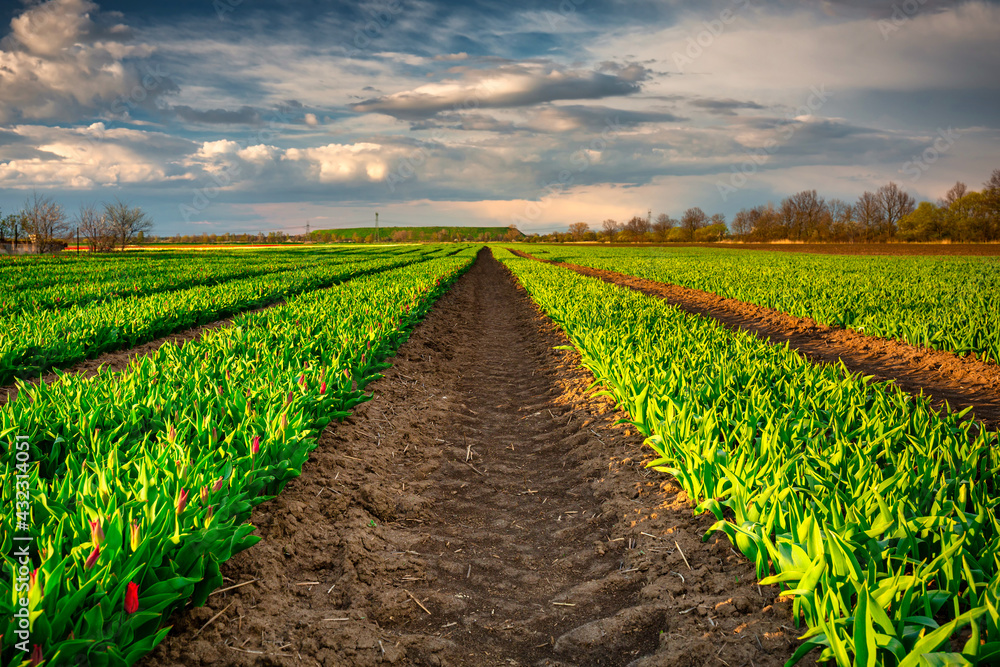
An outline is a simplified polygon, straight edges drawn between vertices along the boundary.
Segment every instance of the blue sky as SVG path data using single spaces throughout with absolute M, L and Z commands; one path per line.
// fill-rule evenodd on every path
M 121 197 L 150 211 L 160 234 L 345 227 L 368 223 L 378 209 L 383 224 L 516 224 L 527 232 L 560 229 L 573 222 L 664 212 L 677 216 L 690 205 L 727 214 L 807 188 L 848 201 L 893 179 L 920 199 L 936 199 L 959 179 L 976 189 L 1000 163 L 1000 7 L 996 2 L 724 0 L 572 0 L 461 2 L 390 0 L 343 2 L 252 0 L 184 0 L 169 2 L 51 0 L 2 4 L 0 50 L 0 213 L 16 210 L 32 190 L 52 195 L 72 214 L 81 204 Z

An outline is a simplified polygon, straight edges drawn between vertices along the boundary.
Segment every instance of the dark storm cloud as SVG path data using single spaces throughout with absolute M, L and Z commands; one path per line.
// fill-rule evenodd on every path
M 722 99 L 700 98 L 689 101 L 690 105 L 707 111 L 713 114 L 718 115 L 731 116 L 736 115 L 736 111 L 742 109 L 747 109 L 758 110 L 766 108 L 758 103 L 750 101 L 742 101 L 731 99 Z
M 560 100 L 600 99 L 634 94 L 641 90 L 640 82 L 648 76 L 641 64 L 613 74 L 596 71 L 567 70 L 548 63 L 548 65 L 509 65 L 490 70 L 465 70 L 462 79 L 446 81 L 363 101 L 351 107 L 357 112 L 386 114 L 400 119 L 417 120 L 431 117 L 441 112 L 467 108 L 510 108 L 525 107 Z

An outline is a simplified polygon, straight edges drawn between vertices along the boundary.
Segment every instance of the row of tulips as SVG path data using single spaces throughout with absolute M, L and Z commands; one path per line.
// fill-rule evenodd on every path
M 259 250 L 236 252 L 159 252 L 127 253 L 110 256 L 68 255 L 57 264 L 37 262 L 38 256 L 13 257 L 0 260 L 0 316 L 11 317 L 43 310 L 55 310 L 128 296 L 139 296 L 244 278 L 308 266 L 313 259 L 310 253 L 282 250 L 278 251 Z
M 220 564 L 258 539 L 247 522 L 252 507 L 277 493 L 300 471 L 323 428 L 366 398 L 363 390 L 430 305 L 473 261 L 472 247 L 457 254 L 357 278 L 332 288 L 302 294 L 273 309 L 240 315 L 230 327 L 215 329 L 182 346 L 166 345 L 148 357 L 137 358 L 121 373 L 102 372 L 91 378 L 68 373 L 52 383 L 23 387 L 16 400 L 0 408 L 3 473 L 2 574 L 0 578 L 0 663 L 6 667 L 47 664 L 132 665 L 165 635 L 164 619 L 187 600 L 199 606 L 221 582 Z M 21 473 L 29 477 L 30 519 L 19 525 L 16 513 L 16 477 Z M 18 615 L 24 605 L 30 618 L 30 651 L 24 653 Z M 19 560 L 20 535 L 31 535 L 29 564 Z M 20 572 L 30 571 L 25 592 L 16 583 Z
M 4 329 L 0 334 L 0 384 L 8 383 L 14 378 L 30 377 L 50 368 L 68 365 L 110 350 L 126 348 L 181 330 L 216 320 L 252 308 L 271 304 L 289 296 L 336 284 L 358 275 L 381 271 L 442 255 L 446 252 L 441 246 L 428 246 L 418 253 L 397 251 L 347 255 L 319 252 L 293 269 L 276 270 L 265 274 L 213 284 L 91 303 L 57 311 L 40 311 L 6 319 Z
M 790 665 L 811 651 L 840 665 L 994 665 L 1000 658 L 1000 492 L 997 487 L 1000 453 L 998 434 L 956 412 L 935 412 L 926 400 L 848 372 L 842 365 L 815 365 L 787 347 L 771 345 L 745 332 L 731 332 L 711 319 L 688 315 L 656 298 L 499 250 L 504 262 L 544 310 L 561 326 L 605 391 L 626 409 L 656 455 L 648 466 L 675 476 L 700 511 L 714 513 L 718 520 L 710 532 L 723 531 L 756 566 L 763 583 L 777 583 L 794 599 L 793 614 L 809 626 Z
M 897 339 L 919 346 L 978 356 L 1000 363 L 1000 261 L 997 257 L 837 256 L 801 253 L 692 248 L 594 248 L 553 246 L 531 250 L 539 256 L 693 288 L 768 307 L 833 326 L 850 328 L 868 335 Z

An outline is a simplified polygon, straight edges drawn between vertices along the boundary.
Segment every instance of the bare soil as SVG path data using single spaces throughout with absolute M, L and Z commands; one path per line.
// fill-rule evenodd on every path
M 904 391 L 914 395 L 926 394 L 937 407 L 947 402 L 954 409 L 972 408 L 974 417 L 994 428 L 1000 423 L 1000 366 L 968 356 L 961 357 L 953 353 L 914 346 L 901 341 L 868 336 L 852 330 L 828 326 L 807 318 L 799 318 L 774 309 L 720 296 L 714 293 L 583 266 L 540 259 L 519 251 L 513 251 L 521 256 L 559 265 L 576 272 L 661 298 L 689 313 L 713 318 L 729 328 L 751 332 L 772 343 L 786 343 L 813 362 L 830 364 L 841 360 L 850 371 L 874 376 L 875 381 L 891 381 Z
M 721 242 L 719 243 L 675 243 L 611 244 L 611 247 L 694 247 L 785 252 L 849 255 L 886 255 L 901 256 L 905 255 L 948 256 L 1000 256 L 1000 243 L 853 243 L 739 243 Z
M 474 266 L 438 303 L 403 346 L 382 379 L 370 385 L 375 397 L 343 422 L 328 426 L 302 473 L 280 496 L 257 507 L 252 518 L 264 540 L 224 564 L 227 586 L 248 584 L 212 595 L 206 607 L 177 612 L 172 633 L 145 662 L 146 667 L 191 667 L 195 665 L 470 665 L 782 666 L 797 646 L 788 602 L 776 598 L 776 588 L 757 586 L 752 567 L 720 534 L 701 541 L 711 519 L 694 515 L 687 498 L 670 479 L 646 469 L 641 439 L 606 398 L 594 398 L 587 389 L 593 380 L 574 353 L 552 349 L 567 342 L 550 320 L 541 315 L 504 267 L 483 250 Z

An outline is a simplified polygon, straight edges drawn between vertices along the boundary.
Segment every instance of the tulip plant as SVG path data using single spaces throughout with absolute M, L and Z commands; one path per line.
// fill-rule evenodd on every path
M 853 329 L 868 335 L 897 339 L 919 346 L 965 354 L 971 353 L 995 363 L 1000 362 L 1000 259 L 993 257 L 849 256 L 696 248 L 631 248 L 532 247 L 532 255 L 684 286 L 764 306 L 829 325 Z
M 277 493 L 299 473 L 323 428 L 369 397 L 363 391 L 434 301 L 473 261 L 475 248 L 467 247 L 455 254 L 373 273 L 374 264 L 358 263 L 356 277 L 331 288 L 302 293 L 271 309 L 240 315 L 231 326 L 210 330 L 199 339 L 180 346 L 167 344 L 151 355 L 135 359 L 121 372 L 102 371 L 92 377 L 64 373 L 55 382 L 22 387 L 17 399 L 0 407 L 3 476 L 2 573 L 0 580 L 0 663 L 4 667 L 31 664 L 132 665 L 167 633 L 164 620 L 187 601 L 199 606 L 222 581 L 219 564 L 258 541 L 248 521 L 252 507 Z M 14 553 L 23 529 L 32 537 L 27 594 L 14 587 L 20 565 Z M 30 518 L 23 527 L 15 515 L 15 479 L 20 473 L 29 476 Z M 19 644 L 17 611 L 25 599 L 30 620 L 30 644 Z M 14 443 L 29 442 L 26 460 Z
M 339 252 L 307 254 L 297 250 L 293 266 L 274 266 L 272 271 L 251 277 L 238 277 L 185 288 L 90 302 L 60 310 L 39 310 L 7 318 L 0 339 L 0 384 L 37 374 L 50 368 L 74 363 L 106 351 L 130 347 L 177 331 L 220 319 L 245 310 L 273 303 L 289 296 L 333 285 L 356 276 L 389 269 L 432 258 L 447 252 L 442 245 L 415 254 L 408 248 L 384 250 L 364 254 Z
M 793 617 L 809 626 L 790 665 L 809 652 L 842 665 L 985 665 L 1000 662 L 1000 489 L 1000 442 L 996 434 L 963 412 L 934 411 L 926 398 L 907 395 L 895 386 L 850 373 L 841 365 L 815 365 L 784 345 L 773 345 L 745 332 L 732 332 L 709 318 L 690 315 L 654 297 L 499 250 L 497 254 L 535 300 L 564 330 L 603 390 L 626 409 L 656 455 L 648 466 L 675 477 L 698 508 L 718 518 L 709 533 L 721 531 L 755 564 L 762 583 L 778 584 L 793 599 Z

